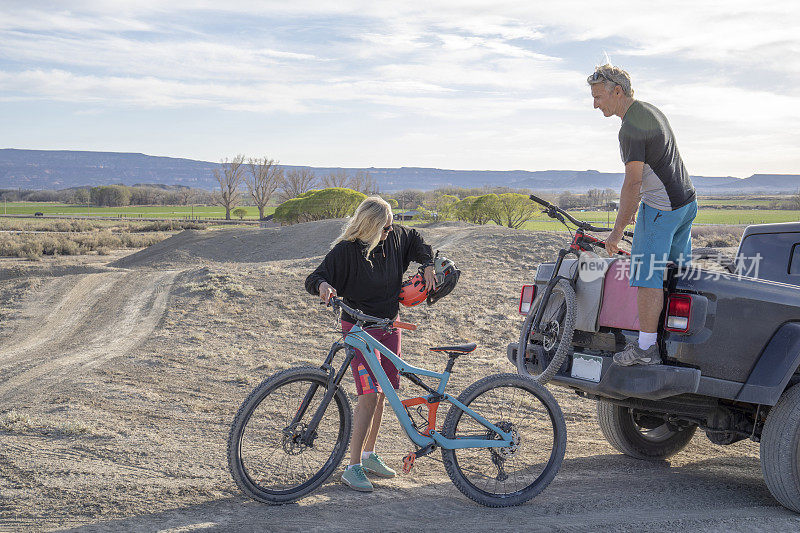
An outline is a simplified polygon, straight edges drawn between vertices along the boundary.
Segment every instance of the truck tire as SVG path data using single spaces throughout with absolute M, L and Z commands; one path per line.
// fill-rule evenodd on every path
M 695 433 L 697 426 L 693 425 L 683 429 L 675 429 L 665 422 L 659 425 L 655 421 L 652 428 L 644 427 L 638 424 L 634 418 L 634 411 L 627 407 L 616 405 L 602 400 L 597 402 L 597 411 L 599 426 L 606 440 L 616 449 L 626 455 L 639 459 L 656 461 L 665 459 L 679 452 L 688 445 Z
M 785 391 L 777 403 L 770 411 L 763 428 L 760 445 L 760 456 L 762 472 L 767 486 L 774 498 L 785 507 L 796 512 L 800 512 L 800 441 L 800 385 L 795 385 Z

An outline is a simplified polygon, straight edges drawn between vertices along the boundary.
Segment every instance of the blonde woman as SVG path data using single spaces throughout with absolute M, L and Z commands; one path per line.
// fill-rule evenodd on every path
M 432 261 L 432 251 L 416 230 L 394 225 L 390 204 L 378 197 L 368 197 L 359 206 L 339 237 L 334 242 L 331 249 L 317 269 L 306 278 L 305 286 L 308 292 L 319 296 L 326 304 L 331 296 L 340 296 L 349 305 L 371 315 L 383 318 L 397 318 L 399 307 L 398 297 L 405 272 L 412 261 L 422 264 Z M 395 477 L 395 471 L 388 467 L 375 452 L 375 445 L 380 427 L 384 403 L 384 395 L 362 353 L 358 351 L 351 364 L 358 397 L 354 415 L 349 465 L 342 475 L 342 482 L 353 489 L 368 492 L 374 489 L 365 472 L 382 477 Z M 401 341 L 400 330 L 386 332 L 380 329 L 367 329 L 375 338 L 395 353 L 400 355 Z M 383 369 L 396 390 L 399 386 L 399 373 L 391 361 L 377 354 Z M 425 286 L 434 287 L 434 268 L 430 266 L 424 270 Z M 356 320 L 346 314 L 342 313 L 342 330 L 348 332 Z

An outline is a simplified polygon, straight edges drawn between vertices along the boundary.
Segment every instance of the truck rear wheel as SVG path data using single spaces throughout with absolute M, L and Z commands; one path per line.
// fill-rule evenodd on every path
M 800 385 L 794 385 L 783 394 L 777 403 L 770 411 L 763 428 L 760 445 L 760 456 L 763 475 L 767 486 L 774 498 L 785 507 L 800 513 Z
M 688 445 L 695 433 L 697 426 L 693 425 L 685 428 L 677 428 L 665 421 L 656 417 L 649 417 L 642 413 L 633 409 L 600 400 L 597 404 L 597 410 L 599 426 L 606 440 L 616 449 L 624 454 L 638 459 L 649 460 L 663 460 L 677 453 Z

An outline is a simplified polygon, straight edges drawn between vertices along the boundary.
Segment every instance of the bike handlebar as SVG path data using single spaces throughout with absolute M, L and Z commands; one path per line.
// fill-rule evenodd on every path
M 579 228 L 586 231 L 599 232 L 609 232 L 613 230 L 613 228 L 601 227 L 597 227 L 583 221 L 577 220 L 566 211 L 532 194 L 528 197 L 533 201 L 538 203 L 548 209 L 544 212 L 550 217 L 556 219 L 565 224 L 564 217 L 565 217 Z M 623 231 L 624 236 L 633 237 L 633 232 L 627 231 Z
M 328 305 L 337 308 L 341 308 L 351 316 L 358 322 L 375 324 L 378 327 L 393 327 L 410 330 L 416 330 L 416 325 L 384 318 L 375 317 L 364 313 L 345 304 L 341 298 L 332 295 L 329 300 Z

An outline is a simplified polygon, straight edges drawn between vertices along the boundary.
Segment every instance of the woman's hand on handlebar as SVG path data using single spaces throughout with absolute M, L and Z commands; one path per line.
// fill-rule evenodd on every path
M 319 295 L 322 301 L 327 305 L 329 301 L 332 296 L 337 296 L 337 292 L 336 289 L 326 282 L 323 281 L 318 287 Z

